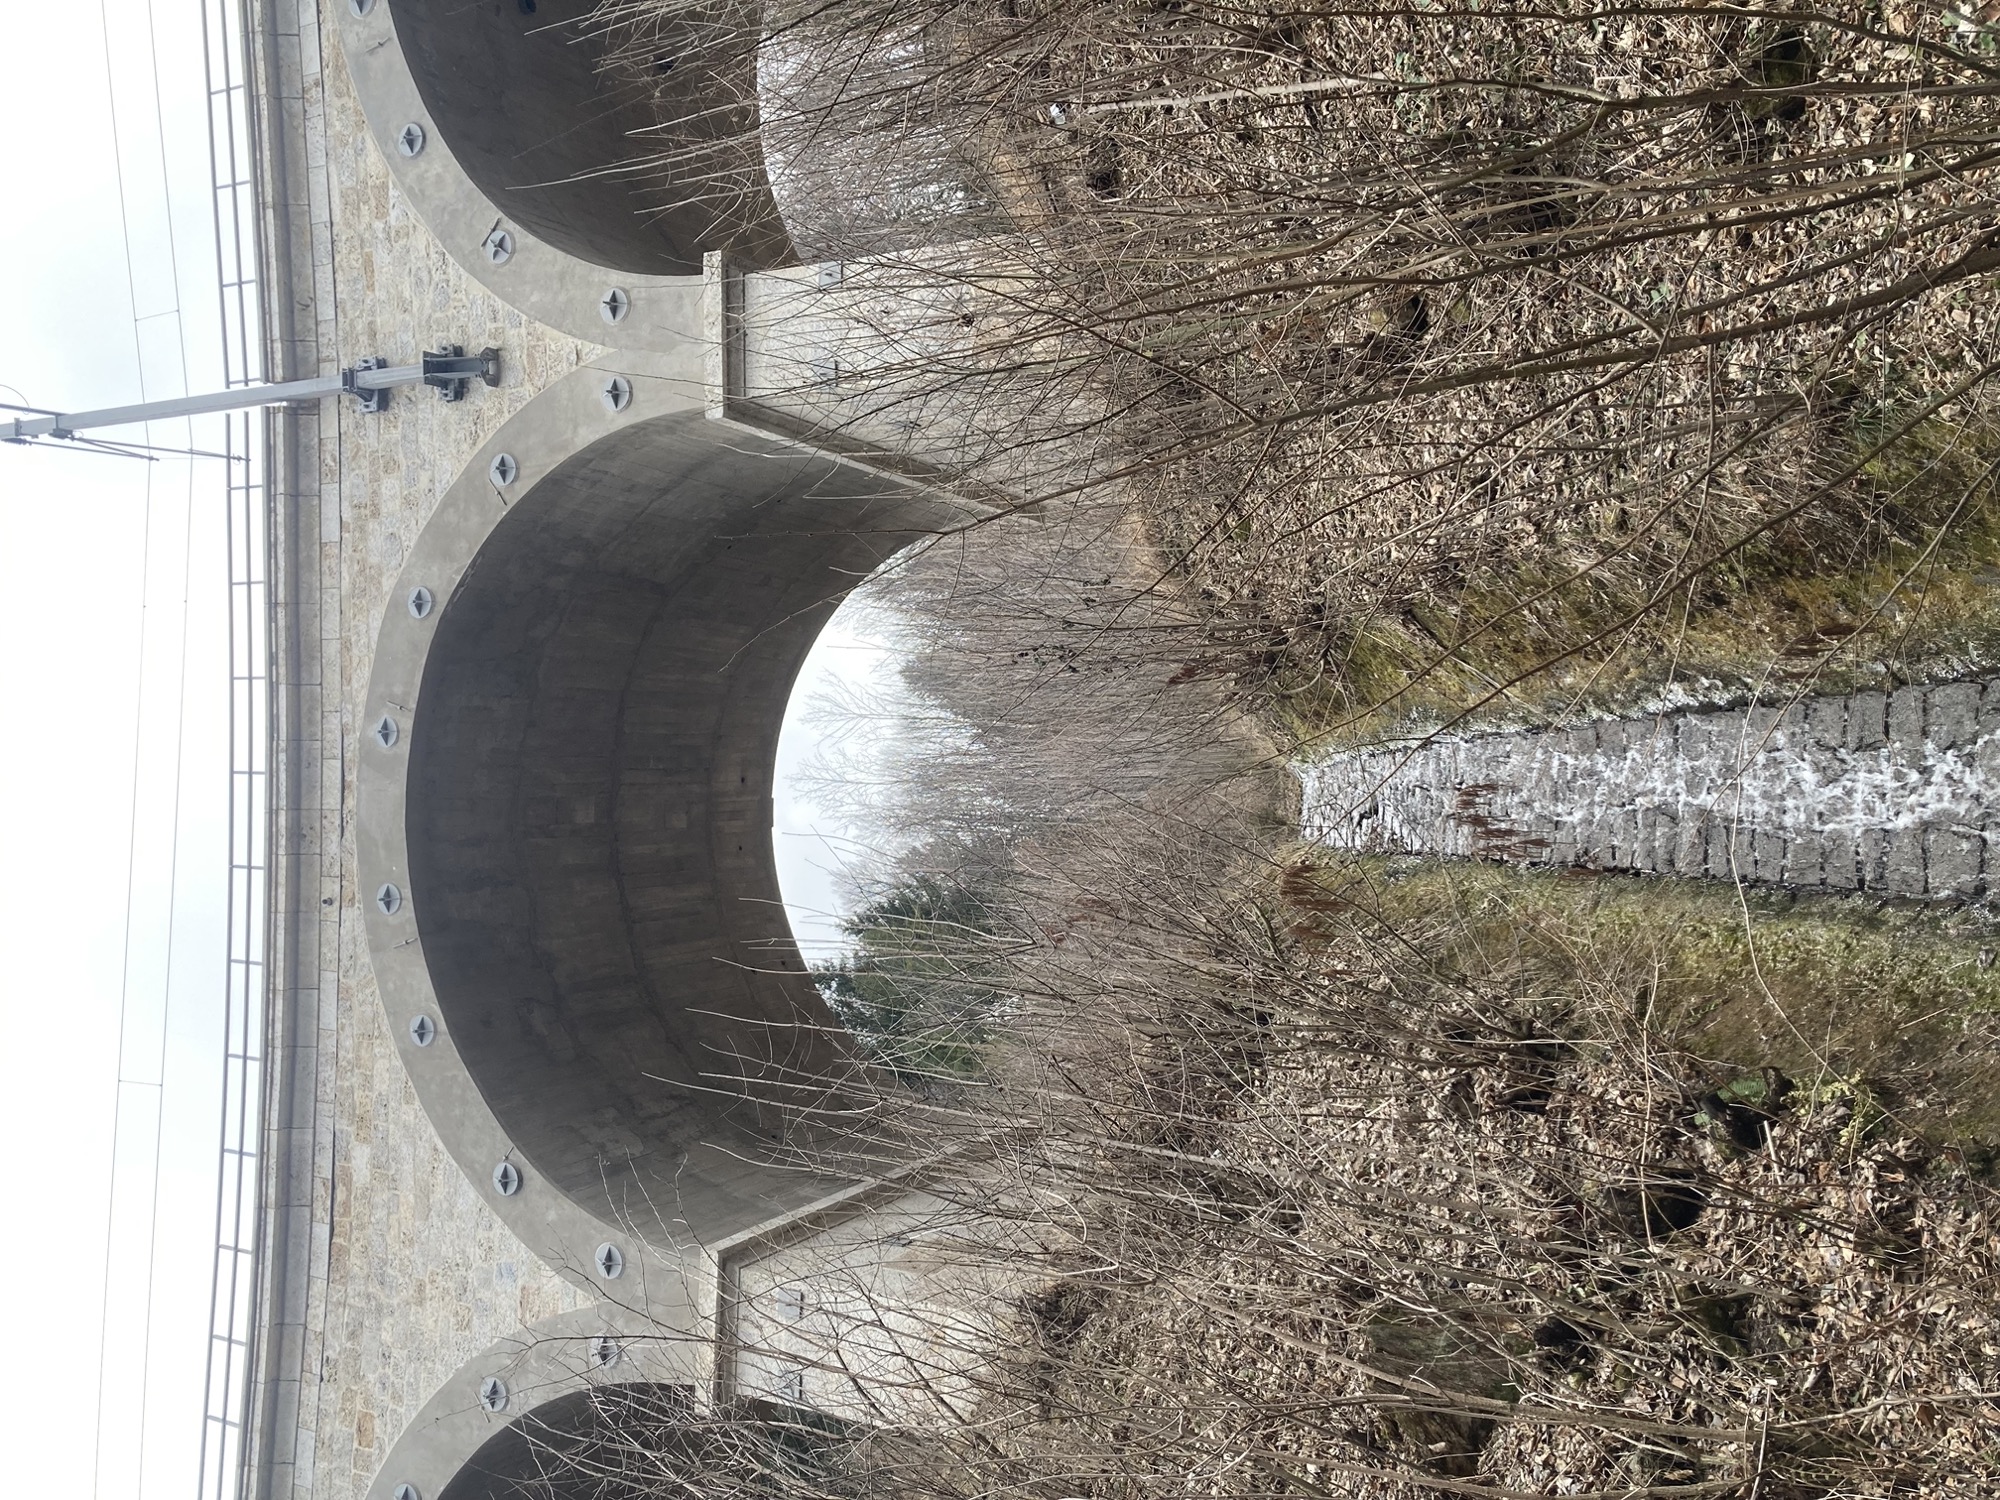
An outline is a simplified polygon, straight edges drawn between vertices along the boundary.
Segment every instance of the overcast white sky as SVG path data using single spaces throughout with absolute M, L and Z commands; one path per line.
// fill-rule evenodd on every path
M 909 699 L 898 670 L 901 657 L 894 617 L 863 589 L 842 605 L 814 645 L 795 686 L 779 739 L 774 794 L 774 846 L 780 884 L 794 932 L 809 960 L 822 960 L 848 945 L 838 921 L 847 912 L 849 891 L 838 880 L 843 869 L 865 861 L 879 837 L 874 829 L 848 821 L 843 812 L 816 804 L 809 792 L 811 773 L 824 774 L 827 767 L 871 782 L 896 774 L 899 737 L 877 714 L 908 716 Z M 859 704 L 871 710 L 870 718 L 840 723 L 841 710 Z
M 7 1494 L 193 1500 L 198 1460 L 216 1174 L 224 954 L 227 659 L 222 465 L 211 461 L 137 462 L 51 448 L 0 447 L 0 699 L 10 710 L 0 742 L 0 950 L 8 955 L 0 990 L 0 1140 L 7 1142 L 6 1234 L 0 1234 L 0 1283 L 12 1292 L 0 1342 L 0 1439 Z M 81 0 L 37 6 L 15 1 L 0 54 L 0 137 L 10 145 L 4 228 L 0 228 L 0 399 L 73 410 L 221 385 L 199 0 Z M 783 737 L 776 840 L 788 902 L 808 942 L 834 937 L 835 869 L 846 836 L 782 782 L 811 754 L 817 731 L 795 711 Z M 849 611 L 817 648 L 795 703 L 845 680 L 891 683 L 890 649 Z M 213 421 L 129 433 L 162 444 L 216 448 L 221 436 Z

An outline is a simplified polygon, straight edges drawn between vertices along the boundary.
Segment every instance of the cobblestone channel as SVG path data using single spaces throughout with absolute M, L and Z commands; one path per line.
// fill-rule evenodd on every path
M 1552 730 L 1420 741 L 1328 756 L 1303 767 L 1305 836 L 1341 848 L 1754 881 L 1803 888 L 1961 899 L 1982 896 L 2000 878 L 2000 679 L 1809 699 L 1788 707 L 1694 712 Z

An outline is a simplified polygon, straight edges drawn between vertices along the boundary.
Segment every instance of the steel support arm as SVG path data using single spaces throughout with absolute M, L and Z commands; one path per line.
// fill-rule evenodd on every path
M 238 387 L 222 391 L 125 406 L 70 413 L 49 413 L 0 419 L 0 441 L 20 442 L 41 437 L 64 438 L 82 430 L 134 425 L 149 422 L 299 402 L 308 402 L 343 394 L 355 394 L 366 411 L 384 410 L 390 389 L 425 384 L 438 388 L 446 400 L 460 400 L 474 378 L 490 386 L 499 384 L 499 352 L 490 348 L 468 358 L 456 350 L 425 354 L 422 364 L 390 367 L 375 361 L 363 361 L 335 376 L 271 384 Z

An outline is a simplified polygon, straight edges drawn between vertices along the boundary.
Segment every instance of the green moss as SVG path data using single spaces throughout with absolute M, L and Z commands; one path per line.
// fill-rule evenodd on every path
M 1700 882 L 1518 870 L 1494 865 L 1364 860 L 1318 877 L 1389 929 L 1422 933 L 1440 979 L 1540 996 L 1547 1004 L 1586 1013 L 1607 1003 L 1627 1004 L 1645 1032 L 1708 1063 L 1720 1083 L 1731 1074 L 1777 1066 L 1798 1085 L 1793 1109 L 1846 1106 L 1859 1133 L 1884 1125 L 1907 1126 L 1939 1139 L 1979 1139 L 2000 1134 L 2000 1078 L 1988 1047 L 1969 1044 L 1968 1033 L 2000 1008 L 2000 967 L 1993 964 L 1994 926 L 1969 915 L 1853 897 L 1804 897 Z

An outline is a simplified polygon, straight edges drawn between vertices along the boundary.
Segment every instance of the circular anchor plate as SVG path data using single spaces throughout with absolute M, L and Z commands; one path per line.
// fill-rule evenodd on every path
M 375 0 L 348 0 L 348 7 L 352 15 L 358 18 L 365 17 L 371 13 L 374 8 Z M 403 1500 L 399 1493 L 398 1500 Z
M 599 301 L 599 311 L 604 322 L 614 325 L 622 321 L 630 310 L 631 302 L 629 294 L 623 288 L 613 287 L 604 292 Z
M 420 620 L 426 618 L 433 612 L 435 605 L 435 597 L 427 587 L 418 586 L 410 591 L 407 600 L 407 607 L 412 617 Z
M 421 1494 L 414 1485 L 404 1482 L 397 1485 L 393 1492 L 393 1500 L 422 1500 Z
M 396 140 L 398 150 L 405 158 L 414 158 L 422 152 L 427 141 L 426 131 L 422 125 L 414 121 L 408 123 L 399 131 Z
M 624 1268 L 624 1258 L 617 1246 L 607 1242 L 598 1247 L 594 1258 L 599 1274 L 606 1280 L 616 1279 L 621 1275 Z
M 517 460 L 510 454 L 503 452 L 494 456 L 489 466 L 489 477 L 496 487 L 504 488 L 512 485 L 519 475 L 519 466 Z
M 622 376 L 612 376 L 604 382 L 601 388 L 601 398 L 606 408 L 613 412 L 622 412 L 630 405 L 633 393 L 630 381 Z
M 591 1346 L 591 1356 L 594 1364 L 599 1368 L 609 1368 L 616 1365 L 622 1359 L 623 1349 L 616 1339 L 606 1335 L 595 1339 Z
M 428 1047 L 435 1040 L 437 1033 L 436 1023 L 427 1015 L 419 1015 L 410 1022 L 409 1033 L 415 1045 L 419 1047 Z
M 392 748 L 399 740 L 400 730 L 396 720 L 388 715 L 384 715 L 373 728 L 372 735 L 383 749 Z
M 377 891 L 375 899 L 378 907 L 384 915 L 393 915 L 400 910 L 404 900 L 402 891 L 393 883 L 384 883 Z
M 515 241 L 511 232 L 503 228 L 495 227 L 482 242 L 482 248 L 490 264 L 499 265 L 507 263 L 515 252 Z
M 503 1161 L 495 1166 L 492 1175 L 493 1186 L 503 1196 L 512 1196 L 519 1191 L 522 1181 L 520 1172 L 511 1162 Z
M 482 1407 L 489 1412 L 499 1412 L 505 1410 L 509 1401 L 509 1393 L 505 1384 L 497 1377 L 490 1376 L 481 1381 L 479 1392 L 479 1397 Z

